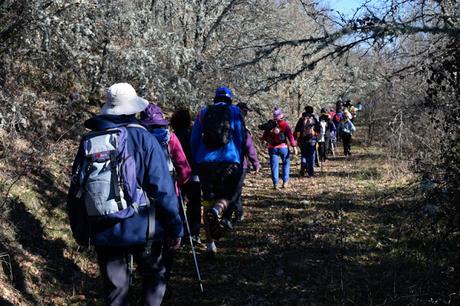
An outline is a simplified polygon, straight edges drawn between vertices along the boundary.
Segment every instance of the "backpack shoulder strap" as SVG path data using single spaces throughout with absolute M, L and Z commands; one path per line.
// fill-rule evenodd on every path
M 127 128 L 139 128 L 144 130 L 148 130 L 145 127 L 139 124 L 133 123 L 126 125 Z

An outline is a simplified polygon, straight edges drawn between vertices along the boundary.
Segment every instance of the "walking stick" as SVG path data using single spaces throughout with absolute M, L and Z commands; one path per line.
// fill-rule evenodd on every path
M 189 235 L 189 239 L 191 246 L 194 263 L 198 279 L 201 292 L 202 293 L 204 293 L 203 284 L 199 268 L 195 250 L 190 230 L 190 228 L 187 217 L 183 200 L 182 194 L 179 190 L 179 199 L 180 203 L 184 216 L 184 218 L 187 230 Z

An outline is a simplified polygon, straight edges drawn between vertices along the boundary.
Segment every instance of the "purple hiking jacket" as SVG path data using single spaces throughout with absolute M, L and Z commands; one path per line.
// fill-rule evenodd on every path
M 248 170 L 249 166 L 249 161 L 253 167 L 253 171 L 259 168 L 260 164 L 258 159 L 256 150 L 254 146 L 252 138 L 249 130 L 246 129 L 246 139 L 245 146 L 243 168 Z

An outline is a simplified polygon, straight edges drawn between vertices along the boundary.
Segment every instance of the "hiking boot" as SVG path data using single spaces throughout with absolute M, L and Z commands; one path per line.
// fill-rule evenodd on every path
M 217 253 L 217 249 L 215 243 L 213 242 L 209 243 L 207 243 L 206 246 L 206 253 L 210 254 L 214 254 Z
M 228 230 L 233 230 L 233 226 L 231 221 L 230 220 L 226 218 L 222 218 L 221 223 L 222 226 Z
M 289 183 L 287 182 L 283 182 L 282 187 L 283 188 L 287 188 L 289 185 Z
M 222 235 L 222 226 L 219 221 L 219 213 L 217 209 L 216 208 L 212 208 L 207 210 L 206 215 L 208 219 L 210 234 L 212 238 L 218 240 Z

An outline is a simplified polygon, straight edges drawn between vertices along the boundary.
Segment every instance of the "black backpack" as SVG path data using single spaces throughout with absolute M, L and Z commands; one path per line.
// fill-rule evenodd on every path
M 210 148 L 215 149 L 222 147 L 229 143 L 231 138 L 231 119 L 232 115 L 230 107 L 228 105 L 217 104 L 219 105 L 212 105 L 208 106 L 202 119 L 203 132 L 202 135 L 203 142 L 206 146 Z

